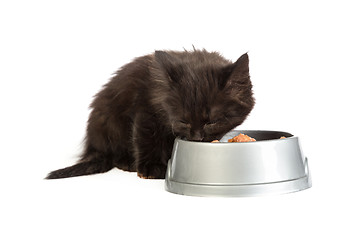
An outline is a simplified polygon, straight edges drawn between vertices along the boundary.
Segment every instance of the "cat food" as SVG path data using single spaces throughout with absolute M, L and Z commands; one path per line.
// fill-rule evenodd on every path
M 257 140 L 247 135 L 243 134 L 240 133 L 240 134 L 228 140 L 228 142 L 253 142 Z M 210 143 L 218 143 L 221 141 L 217 140 L 214 140 Z M 284 136 L 280 137 L 280 139 L 287 139 L 285 138 L 287 137 Z
M 256 141 L 255 139 L 248 136 L 244 134 L 241 134 L 240 132 L 240 134 L 228 140 L 228 142 L 252 142 Z M 220 141 L 218 140 L 214 140 L 210 143 L 219 143 Z
M 255 139 L 250 137 L 244 134 L 241 134 L 240 132 L 240 134 L 228 140 L 228 142 L 253 142 L 257 140 Z

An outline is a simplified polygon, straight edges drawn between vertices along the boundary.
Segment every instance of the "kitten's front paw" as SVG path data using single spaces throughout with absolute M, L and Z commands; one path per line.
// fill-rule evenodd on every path
M 140 170 L 139 168 L 137 172 L 138 177 L 145 179 L 163 179 L 165 178 L 166 170 L 166 166 L 162 165 L 152 165 Z
M 143 179 L 157 179 L 153 176 L 149 176 L 139 173 L 137 173 L 138 177 L 142 178 Z

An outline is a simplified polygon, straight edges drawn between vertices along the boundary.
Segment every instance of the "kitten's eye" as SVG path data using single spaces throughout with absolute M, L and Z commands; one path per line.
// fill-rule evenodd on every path
M 204 125 L 204 129 L 211 128 L 215 126 L 217 124 L 215 123 L 208 123 Z
M 188 128 L 192 128 L 191 127 L 190 123 L 186 122 L 188 121 L 180 120 L 179 123 L 180 125 Z
M 221 119 L 217 119 L 217 120 L 209 122 L 210 123 L 205 124 L 205 126 L 213 126 L 217 124 L 221 121 Z
M 218 119 L 213 121 L 212 121 L 204 125 L 204 129 L 205 131 L 210 133 L 218 131 L 220 128 L 221 130 L 222 124 L 223 126 L 222 121 L 222 119 Z
M 213 121 L 215 122 L 210 122 L 204 125 L 204 129 L 209 130 L 213 129 L 214 128 L 215 128 L 218 123 L 218 122 Z

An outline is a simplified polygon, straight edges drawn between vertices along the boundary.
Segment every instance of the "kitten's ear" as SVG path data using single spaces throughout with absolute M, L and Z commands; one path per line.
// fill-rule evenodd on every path
M 172 80 L 176 81 L 178 78 L 180 74 L 180 70 L 181 70 L 180 66 L 179 66 L 177 58 L 164 51 L 155 51 L 155 58 L 156 60 L 160 65 L 162 69 L 163 70 L 167 73 Z
M 155 51 L 155 58 L 157 62 L 161 64 L 164 68 L 167 68 L 172 67 L 176 59 L 168 53 L 164 51 Z
M 249 60 L 248 55 L 249 54 L 245 53 L 233 64 L 233 69 L 230 78 L 234 77 L 235 78 L 244 78 L 249 77 Z
M 228 66 L 223 69 L 223 87 L 228 86 L 232 86 L 242 84 L 248 82 L 249 82 L 249 60 L 248 55 L 249 54 L 245 53 L 234 63 Z

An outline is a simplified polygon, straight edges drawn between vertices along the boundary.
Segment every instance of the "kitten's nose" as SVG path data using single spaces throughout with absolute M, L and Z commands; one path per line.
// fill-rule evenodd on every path
M 199 142 L 203 140 L 205 138 L 201 137 L 202 138 L 198 137 L 200 138 L 191 138 L 191 141 L 199 141 Z
M 190 140 L 195 141 L 202 141 L 204 138 L 203 134 L 199 131 L 197 131 L 193 132 L 193 133 Z

